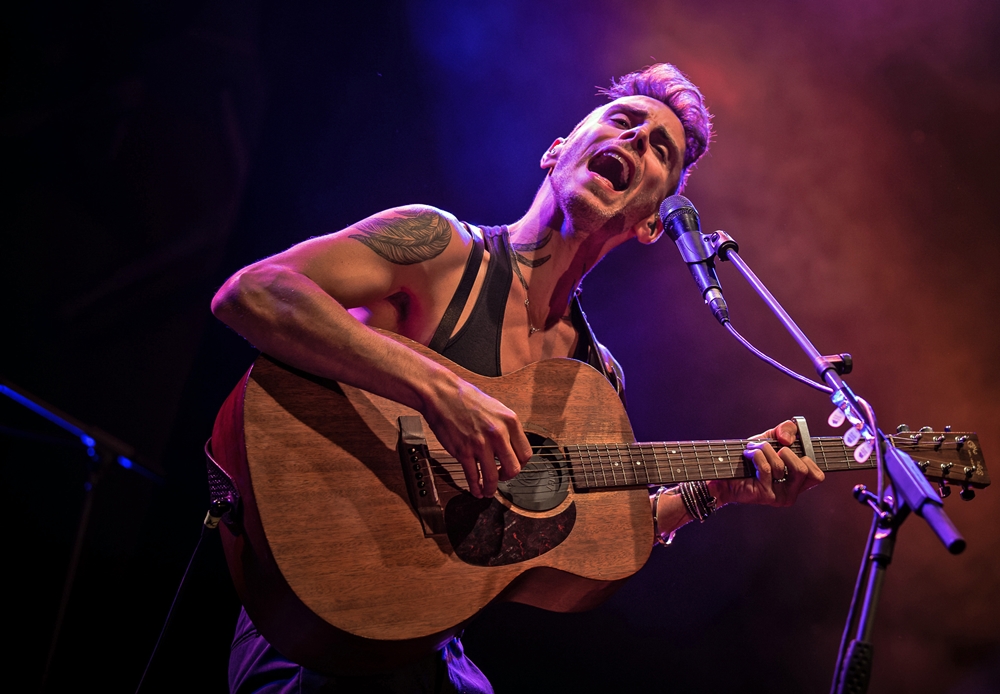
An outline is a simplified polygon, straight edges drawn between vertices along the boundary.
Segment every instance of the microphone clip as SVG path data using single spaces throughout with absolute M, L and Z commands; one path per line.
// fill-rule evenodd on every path
M 712 258 L 716 253 L 713 242 L 713 234 L 708 234 L 700 233 L 688 233 L 680 235 L 675 242 L 683 260 L 687 263 L 696 263 L 703 262 Z

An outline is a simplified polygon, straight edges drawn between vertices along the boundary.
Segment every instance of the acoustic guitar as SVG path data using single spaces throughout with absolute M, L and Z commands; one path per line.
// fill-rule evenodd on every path
M 753 466 L 742 456 L 748 440 L 636 443 L 623 405 L 606 379 L 589 365 L 568 359 L 545 360 L 496 379 L 474 374 L 414 342 L 386 333 L 495 397 L 516 412 L 536 452 L 531 461 L 490 500 L 469 495 L 460 465 L 446 453 L 415 410 L 356 388 L 293 370 L 261 355 L 221 407 L 211 439 L 217 467 L 209 465 L 214 498 L 228 497 L 233 506 L 222 527 L 223 545 L 238 594 L 259 631 L 285 656 L 318 671 L 360 673 L 396 666 L 423 656 L 447 641 L 489 603 L 500 598 L 558 611 L 577 611 L 595 606 L 646 563 L 654 540 L 647 485 L 753 476 Z M 973 488 L 990 484 L 975 433 L 919 432 L 896 437 L 896 444 L 918 459 L 928 476 Z M 872 468 L 875 459 L 859 464 L 839 437 L 811 438 L 814 461 L 826 472 Z

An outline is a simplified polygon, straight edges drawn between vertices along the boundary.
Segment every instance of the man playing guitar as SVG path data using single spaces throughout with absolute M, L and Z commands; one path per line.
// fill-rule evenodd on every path
M 545 177 L 525 215 L 505 227 L 476 227 L 433 207 L 411 205 L 382 212 L 335 233 L 309 240 L 237 272 L 217 293 L 212 306 L 215 315 L 267 354 L 293 367 L 392 399 L 421 413 L 443 447 L 460 462 L 472 495 L 492 498 L 500 481 L 514 478 L 533 453 L 516 413 L 444 367 L 370 328 L 382 328 L 414 340 L 483 375 L 499 376 L 549 357 L 575 357 L 592 363 L 621 385 L 616 363 L 594 339 L 575 300 L 582 279 L 610 250 L 632 238 L 651 245 L 664 231 L 657 212 L 660 201 L 678 191 L 709 143 L 709 117 L 697 88 L 672 66 L 660 63 L 619 79 L 607 92 L 611 101 L 588 114 L 566 138 L 557 138 L 540 160 Z M 315 673 L 283 659 L 256 631 L 244 613 L 240 622 L 230 673 L 233 690 L 280 691 L 286 686 L 318 689 L 332 681 L 370 691 L 491 691 L 483 676 L 462 653 L 457 639 L 426 661 L 362 681 Z M 757 477 L 704 483 L 700 489 L 663 490 L 653 495 L 657 537 L 661 542 L 680 526 L 730 502 L 788 506 L 802 492 L 821 482 L 824 475 L 810 459 L 765 443 L 751 453 Z M 785 422 L 763 435 L 786 445 L 795 440 L 795 423 Z

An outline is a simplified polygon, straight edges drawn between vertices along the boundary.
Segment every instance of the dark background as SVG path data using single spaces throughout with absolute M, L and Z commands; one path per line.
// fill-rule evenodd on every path
M 51 404 L 126 441 L 167 480 L 161 486 L 115 467 L 102 480 L 48 690 L 130 691 L 137 682 L 198 533 L 207 498 L 201 448 L 218 407 L 255 353 L 210 316 L 209 298 L 229 274 L 249 262 L 391 206 L 424 201 L 481 223 L 512 222 L 526 209 L 541 178 L 539 156 L 600 100 L 594 87 L 657 59 L 676 63 L 703 89 L 715 116 L 716 142 L 687 189 L 708 229 L 725 228 L 742 243 L 743 255 L 822 351 L 854 353 L 853 388 L 873 403 L 885 428 L 900 422 L 979 431 L 989 464 L 1000 465 L 998 281 L 1000 114 L 1000 5 L 986 1 L 873 0 L 867 3 L 723 0 L 498 2 L 473 10 L 434 0 L 365 3 L 157 2 L 21 3 L 5 13 L 0 131 L 4 168 L 0 374 Z M 608 603 L 590 614 L 560 615 L 513 605 L 491 606 L 466 634 L 467 649 L 500 691 L 826 691 L 869 516 L 849 495 L 867 474 L 835 475 L 791 509 L 728 508 L 702 527 L 688 526 Z M 622 247 L 587 278 L 583 300 L 595 329 L 629 373 L 630 414 L 639 440 L 741 437 L 795 414 L 809 415 L 814 434 L 826 434 L 827 400 L 761 364 L 732 341 L 702 307 L 673 246 Z M 876 626 L 873 692 L 1000 692 L 1000 494 L 988 488 L 969 505 L 952 496 L 946 507 L 970 544 L 961 557 L 948 556 L 919 519 L 905 525 L 887 580 Z M 57 429 L 5 399 L 0 404 L 8 682 L 14 691 L 38 689 L 82 498 L 86 459 Z M 224 691 L 228 642 L 238 606 L 215 537 L 210 537 L 149 680 L 150 691 Z M 737 325 L 761 348 L 806 372 L 810 367 L 731 267 L 719 270 Z

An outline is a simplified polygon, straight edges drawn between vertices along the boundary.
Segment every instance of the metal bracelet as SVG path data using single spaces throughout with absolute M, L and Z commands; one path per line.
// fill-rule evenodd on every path
M 653 495 L 652 500 L 652 508 L 654 527 L 654 533 L 655 543 L 664 546 L 668 546 L 672 541 L 674 537 L 674 532 L 669 533 L 666 537 L 659 529 L 657 516 L 659 499 L 661 495 L 666 492 L 670 492 L 666 486 L 660 486 Z

